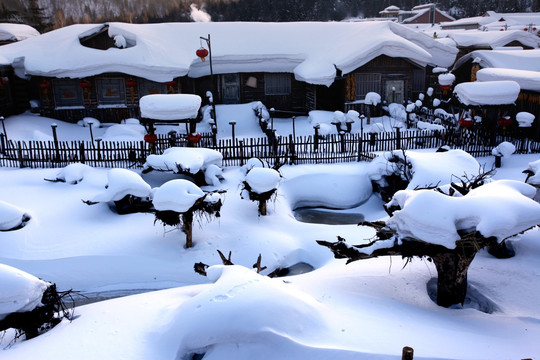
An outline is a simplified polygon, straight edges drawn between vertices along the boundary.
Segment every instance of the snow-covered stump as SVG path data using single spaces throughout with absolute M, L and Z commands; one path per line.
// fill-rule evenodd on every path
M 41 280 L 34 276 L 20 270 L 4 264 L 0 264 L 0 287 L 2 290 L 0 294 L 0 331 L 4 331 L 8 329 L 12 328 L 24 334 L 27 340 L 38 336 L 41 330 L 52 328 L 61 321 L 62 317 L 70 318 L 71 314 L 67 311 L 62 301 L 62 295 L 57 292 L 56 285 Z
M 317 241 L 320 245 L 330 248 L 336 258 L 347 258 L 349 262 L 381 256 L 399 255 L 403 257 L 426 257 L 434 262 L 437 272 L 437 304 L 446 307 L 464 303 L 467 292 L 467 275 L 468 269 L 477 252 L 484 248 L 499 244 L 540 224 L 540 205 L 532 199 L 537 191 L 533 187 L 518 181 L 500 180 L 477 187 L 464 194 L 460 193 L 460 187 L 453 184 L 454 192 L 447 189 L 448 195 L 443 189 L 403 190 L 396 193 L 387 207 L 393 209 L 387 222 L 365 222 L 360 224 L 375 228 L 377 239 L 367 244 L 350 246 L 339 236 L 337 242 Z M 460 196 L 454 196 L 457 190 Z
M 177 179 L 167 182 L 155 190 L 153 198 L 156 220 L 160 220 L 163 224 L 171 226 L 179 226 L 181 223 L 181 228 L 186 236 L 186 243 L 185 247 L 189 248 L 193 246 L 193 221 L 195 213 L 203 213 L 219 217 L 219 213 L 222 204 L 220 196 L 218 192 L 205 193 L 196 185 L 189 181 L 182 179 Z
M 258 211 L 259 215 L 263 216 L 267 215 L 267 203 L 277 190 L 281 177 L 278 171 L 270 168 L 255 167 L 248 171 L 248 172 L 243 183 L 243 190 L 241 194 L 242 198 L 248 198 L 252 201 L 258 201 Z

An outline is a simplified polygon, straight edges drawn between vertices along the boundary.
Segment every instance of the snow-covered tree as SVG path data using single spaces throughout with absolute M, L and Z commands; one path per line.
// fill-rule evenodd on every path
M 258 201 L 258 214 L 263 216 L 267 214 L 267 202 L 275 193 L 278 187 L 281 177 L 280 173 L 278 171 L 271 168 L 257 167 L 252 167 L 247 173 L 243 185 L 243 190 L 241 194 L 242 198 L 247 198 L 253 201 Z
M 376 231 L 376 239 L 366 244 L 350 246 L 344 239 L 339 237 L 337 242 L 317 241 L 320 245 L 328 247 L 332 250 L 336 258 L 347 258 L 349 262 L 381 256 L 397 255 L 408 258 L 417 257 L 425 257 L 434 262 L 438 274 L 437 285 L 437 305 L 447 307 L 464 302 L 467 290 L 467 272 L 470 265 L 478 251 L 485 247 L 502 242 L 540 224 L 540 204 L 532 200 L 536 192 L 535 188 L 522 182 L 509 180 L 500 180 L 483 185 L 469 191 L 463 195 L 458 188 L 446 192 L 442 189 L 404 190 L 398 191 L 387 205 L 392 216 L 385 222 L 366 222 L 359 224 L 373 227 Z

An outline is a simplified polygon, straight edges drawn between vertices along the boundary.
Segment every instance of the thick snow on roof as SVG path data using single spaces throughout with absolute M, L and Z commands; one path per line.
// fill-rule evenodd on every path
M 462 57 L 456 61 L 454 68 L 458 68 L 469 60 L 471 59 L 477 63 L 483 68 L 503 68 L 521 70 L 540 71 L 540 50 L 536 49 L 531 50 L 480 50 L 474 51 Z
M 453 40 L 458 47 L 488 47 L 493 49 L 504 46 L 515 41 L 519 42 L 524 45 L 534 48 L 538 48 L 540 43 L 540 39 L 533 34 L 520 30 L 496 31 L 464 30 L 459 30 L 457 31 L 443 31 L 437 32 L 440 39 L 444 36 Z
M 108 34 L 111 38 L 122 35 L 128 43 L 135 44 L 124 49 L 114 48 L 99 50 L 82 46 L 78 38 L 101 31 L 104 25 L 73 25 L 50 32 L 24 42 L 7 45 L 0 49 L 0 54 L 13 62 L 16 58 L 24 57 L 24 71 L 29 75 L 78 78 L 109 72 L 120 72 L 162 82 L 181 76 L 199 77 L 209 75 L 209 62 L 202 62 L 194 53 L 200 46 L 200 36 L 211 35 L 213 69 L 216 74 L 243 72 L 287 72 L 295 74 L 296 79 L 314 84 L 331 85 L 336 75 L 336 68 L 346 74 L 363 65 L 379 55 L 407 58 L 420 65 L 430 64 L 447 67 L 453 63 L 457 49 L 441 44 L 424 34 L 416 32 L 402 25 L 389 22 L 309 22 L 279 23 L 221 22 L 217 23 L 177 23 L 143 24 L 109 23 Z
M 141 97 L 140 102 L 141 116 L 145 118 L 160 120 L 173 120 L 192 119 L 197 118 L 199 110 L 202 101 L 199 95 L 185 94 L 154 94 Z
M 519 84 L 520 88 L 524 90 L 540 91 L 540 71 L 534 71 L 520 70 L 500 68 L 485 68 L 487 69 L 482 69 L 477 72 L 477 81 L 487 81 L 510 80 L 514 81 Z
M 479 16 L 459 19 L 454 21 L 441 23 L 442 27 L 450 26 L 455 27 L 474 24 L 478 24 L 480 26 L 487 26 L 496 22 L 500 22 L 503 24 L 514 25 L 523 24 L 521 25 L 536 24 L 536 25 L 540 23 L 540 13 L 497 13 L 493 11 L 487 11 L 484 16 Z
M 540 204 L 531 199 L 537 193 L 535 188 L 520 181 L 510 180 L 500 180 L 482 186 L 471 191 L 464 197 L 451 197 L 432 190 L 403 190 L 396 193 L 391 203 L 399 205 L 401 210 L 396 212 L 386 223 L 389 227 L 397 231 L 401 238 L 408 237 L 441 245 L 451 249 L 455 248 L 455 242 L 460 239 L 458 230 L 471 231 L 477 230 L 485 237 L 495 237 L 499 242 L 509 237 L 538 224 L 540 217 Z
M 454 93 L 461 103 L 468 105 L 499 105 L 514 104 L 519 94 L 520 90 L 519 84 L 517 82 L 508 80 L 502 81 L 476 82 L 467 82 L 456 85 L 454 89 Z
M 36 36 L 41 35 L 38 31 L 32 27 L 28 25 L 23 24 L 5 23 L 0 23 L 0 41 L 19 41 Z
M 6 265 L 0 263 L 0 287 L 2 290 L 0 293 L 0 320 L 4 319 L 6 315 L 15 312 L 21 312 L 30 311 L 41 304 L 43 294 L 49 284 L 41 280 L 36 277 L 16 268 Z

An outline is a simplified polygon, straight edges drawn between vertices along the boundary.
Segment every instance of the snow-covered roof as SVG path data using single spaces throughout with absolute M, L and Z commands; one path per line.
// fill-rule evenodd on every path
M 454 69 L 458 68 L 468 61 L 472 59 L 474 62 L 479 64 L 481 68 L 503 68 L 521 70 L 540 71 L 540 50 L 536 49 L 530 50 L 477 50 L 465 55 L 459 59 L 454 66 Z
M 520 30 L 495 31 L 463 30 L 438 32 L 438 37 L 441 38 L 444 36 L 453 40 L 458 47 L 484 47 L 493 49 L 504 46 L 513 42 L 518 42 L 526 46 L 533 48 L 539 48 L 540 44 L 540 38 L 531 33 Z
M 516 25 L 521 24 L 525 25 L 534 24 L 540 24 L 540 13 L 497 13 L 493 11 L 489 11 L 483 16 L 479 16 L 459 19 L 454 21 L 441 23 L 441 27 L 454 27 L 454 28 L 471 25 L 486 26 L 495 22 L 507 23 L 509 25 Z
M 456 85 L 454 89 L 454 93 L 461 103 L 468 105 L 503 105 L 514 104 L 520 92 L 520 88 L 517 82 L 508 80 L 506 81 L 472 82 L 467 82 Z
M 428 36 L 392 22 L 305 22 L 283 23 L 220 22 L 216 23 L 177 23 L 143 24 L 108 23 L 108 35 L 112 38 L 121 35 L 130 46 L 124 49 L 114 48 L 100 50 L 81 45 L 80 38 L 103 30 L 104 25 L 92 24 L 81 24 L 65 27 L 22 42 L 6 45 L 0 49 L 0 54 L 13 63 L 17 58 L 24 68 L 16 72 L 39 76 L 78 78 L 110 72 L 120 72 L 161 82 L 185 75 L 196 78 L 208 75 L 210 71 L 208 62 L 202 62 L 194 53 L 201 45 L 200 36 L 211 35 L 213 69 L 216 74 L 243 72 L 293 72 L 297 80 L 315 84 L 332 85 L 338 69 L 345 75 L 381 55 L 406 58 L 422 66 L 426 65 L 451 66 L 458 50 L 437 42 Z
M 141 97 L 140 104 L 141 116 L 145 118 L 160 120 L 172 120 L 193 119 L 197 117 L 202 100 L 199 95 L 187 94 L 153 94 Z
M 499 68 L 488 68 L 477 71 L 477 81 L 489 81 L 508 80 L 512 80 L 518 83 L 521 89 L 526 90 L 536 91 L 540 92 L 540 71 L 534 71 L 522 70 Z
M 38 31 L 32 27 L 28 25 L 23 24 L 5 23 L 0 23 L 0 41 L 19 41 L 23 40 L 40 35 Z

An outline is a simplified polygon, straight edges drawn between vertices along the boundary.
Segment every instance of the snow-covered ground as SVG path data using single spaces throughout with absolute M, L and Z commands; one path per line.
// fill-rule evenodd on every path
M 400 359 L 403 346 L 413 346 L 416 359 L 516 359 L 540 357 L 540 231 L 537 227 L 514 240 L 516 257 L 500 260 L 481 250 L 470 267 L 469 279 L 471 302 L 460 310 L 438 307 L 429 296 L 427 283 L 437 275 L 433 264 L 423 259 L 415 259 L 404 267 L 405 261 L 398 257 L 364 260 L 345 265 L 345 260 L 336 260 L 329 250 L 318 245 L 315 240 L 335 241 L 340 235 L 352 243 L 367 242 L 374 235 L 371 229 L 354 225 L 330 225 L 301 222 L 295 219 L 294 208 L 305 205 L 344 208 L 343 214 L 357 214 L 359 219 L 376 220 L 386 217 L 379 197 L 370 193 L 367 163 L 285 166 L 280 169 L 282 177 L 275 200 L 268 204 L 268 216 L 258 216 L 257 203 L 240 198 L 245 171 L 238 167 L 224 168 L 222 185 L 201 188 L 205 190 L 224 189 L 221 217 L 213 220 L 196 219 L 193 231 L 194 248 L 184 249 L 185 237 L 181 231 L 160 224 L 151 213 L 117 215 L 104 203 L 88 206 L 80 200 L 91 199 L 105 190 L 108 169 L 85 168 L 78 183 L 44 181 L 58 177 L 59 169 L 22 169 L 0 168 L 0 200 L 15 206 L 32 218 L 19 230 L 0 233 L 0 263 L 15 267 L 56 285 L 59 290 L 73 289 L 93 298 L 143 293 L 76 307 L 74 321 L 66 321 L 33 340 L 11 343 L 12 331 L 0 338 L 0 359 L 98 359 L 192 359 L 194 354 L 205 354 L 204 359 Z M 8 137 L 21 139 L 49 136 L 51 120 L 26 115 L 6 119 Z M 512 155 L 504 159 L 494 178 L 524 181 L 528 164 L 539 159 L 539 155 Z M 271 279 L 264 276 L 278 268 L 289 267 L 299 263 L 310 264 L 315 270 L 303 274 Z M 58 134 L 64 139 L 89 138 L 88 128 L 58 122 Z M 194 263 L 221 265 L 217 249 L 226 254 L 231 250 L 233 267 L 214 266 L 207 269 L 208 278 L 193 272 Z M 178 175 L 154 171 L 141 176 L 154 188 Z M 296 122 L 296 133 L 310 135 L 313 128 L 307 117 Z M 276 119 L 274 125 L 283 133 L 292 129 L 291 121 Z M 265 269 L 259 275 L 251 268 L 260 253 Z M 476 159 L 490 169 L 495 158 Z M 243 122 L 245 135 L 257 129 Z M 99 136 L 108 128 L 96 128 L 94 135 Z

